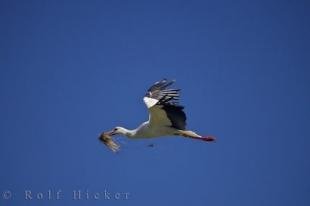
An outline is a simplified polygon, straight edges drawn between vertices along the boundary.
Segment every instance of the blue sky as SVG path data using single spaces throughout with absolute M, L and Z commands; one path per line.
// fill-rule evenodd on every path
M 309 85 L 310 79 L 309 3 L 305 1 L 222 1 L 6 1 L 0 1 L 0 43 L 0 159 L 1 163 L 0 178 L 1 205 L 141 205 L 253 205 L 296 205 L 310 205 L 309 123 L 310 111 Z M 188 128 L 203 134 L 212 134 L 218 138 L 217 143 L 212 144 L 174 137 L 136 141 L 118 138 L 123 148 L 119 154 L 110 153 L 97 139 L 98 134 L 117 125 L 134 128 L 148 117 L 142 98 L 149 85 L 162 78 L 177 79 L 176 86 L 182 88 L 182 101 L 188 117 Z M 88 191 L 92 194 L 96 192 L 130 192 L 129 199 L 115 200 L 72 200 L 73 190 Z M 45 194 L 43 200 L 25 200 L 24 190 Z M 46 194 L 50 190 L 62 190 L 61 200 L 48 200 Z M 9 190 L 12 195 L 8 201 L 4 197 Z M 146 147 L 150 143 L 155 144 L 153 148 Z

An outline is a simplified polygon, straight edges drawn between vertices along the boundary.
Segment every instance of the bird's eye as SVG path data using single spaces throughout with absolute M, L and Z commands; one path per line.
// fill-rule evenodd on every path
M 115 128 L 114 127 L 114 131 L 117 131 L 119 129 Z

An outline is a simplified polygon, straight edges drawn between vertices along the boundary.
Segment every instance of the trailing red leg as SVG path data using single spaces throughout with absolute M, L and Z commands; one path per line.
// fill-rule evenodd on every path
M 204 141 L 212 142 L 216 140 L 216 138 L 212 136 L 205 136 L 201 137 L 191 137 L 191 138 Z

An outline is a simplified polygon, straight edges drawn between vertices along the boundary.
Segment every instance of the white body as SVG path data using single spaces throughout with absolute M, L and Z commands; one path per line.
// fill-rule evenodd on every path
M 134 132 L 132 136 L 127 136 L 130 138 L 149 138 L 163 136 L 169 136 L 173 135 L 177 133 L 177 130 L 173 128 L 169 127 L 161 127 L 154 125 L 150 124 L 148 120 L 147 122 L 142 123 L 137 129 L 133 130 Z

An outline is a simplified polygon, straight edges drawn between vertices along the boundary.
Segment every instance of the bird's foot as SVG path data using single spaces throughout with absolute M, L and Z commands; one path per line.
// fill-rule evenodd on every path
M 216 140 L 216 138 L 212 136 L 202 136 L 204 137 L 196 138 L 203 141 L 212 142 Z
M 217 139 L 215 137 L 211 136 L 205 136 L 207 137 L 202 137 L 202 140 L 205 141 L 211 141 L 209 142 L 214 141 Z

